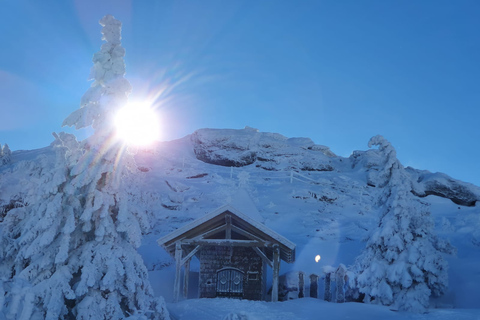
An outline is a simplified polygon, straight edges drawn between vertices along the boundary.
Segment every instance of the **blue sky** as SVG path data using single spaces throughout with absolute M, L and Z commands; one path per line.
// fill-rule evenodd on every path
M 289 137 L 309 137 L 318 144 L 328 145 L 338 155 L 349 156 L 353 150 L 365 150 L 370 137 L 379 133 L 392 142 L 402 163 L 416 168 L 444 172 L 455 178 L 480 185 L 480 173 L 478 169 L 480 130 L 478 125 L 480 112 L 480 1 L 429 1 L 357 1 L 252 1 L 179 1 L 147 0 L 137 1 L 45 0 L 41 1 L 1 0 L 0 5 L 0 143 L 8 143 L 12 150 L 41 148 L 53 142 L 52 131 L 70 131 L 61 127 L 62 120 L 79 107 L 80 98 L 90 85 L 86 80 L 90 70 L 92 56 L 102 45 L 99 20 L 104 14 L 112 14 L 123 23 L 123 45 L 126 49 L 127 78 L 133 86 L 132 98 L 139 99 L 163 92 L 157 100 L 158 110 L 163 120 L 162 140 L 180 138 L 200 128 L 242 128 L 247 125 L 266 132 L 277 132 Z M 89 133 L 77 132 L 80 139 Z

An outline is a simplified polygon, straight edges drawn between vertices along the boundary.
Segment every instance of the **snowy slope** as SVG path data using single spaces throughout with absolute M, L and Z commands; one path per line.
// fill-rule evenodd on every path
M 262 133 L 252 128 L 241 130 L 226 130 L 204 129 L 178 140 L 160 143 L 149 149 L 139 151 L 136 158 L 139 169 L 136 178 L 141 191 L 131 195 L 132 202 L 151 216 L 151 232 L 145 235 L 139 250 L 150 272 L 150 279 L 156 293 L 164 296 L 167 301 L 171 298 L 173 278 L 173 260 L 154 241 L 179 227 L 225 204 L 231 204 L 297 244 L 296 262 L 292 265 L 282 264 L 281 273 L 292 270 L 320 274 L 324 266 L 350 265 L 365 246 L 365 241 L 378 224 L 380 208 L 377 201 L 382 189 L 380 180 L 373 175 L 381 170 L 382 160 L 378 150 L 355 151 L 349 158 L 336 156 L 327 146 L 316 145 L 308 138 L 287 138 L 279 134 Z M 475 297 L 480 297 L 480 231 L 480 210 L 475 204 L 480 197 L 480 188 L 443 175 L 407 168 L 412 182 L 412 192 L 429 204 L 438 235 L 451 241 L 458 251 L 457 256 L 447 257 L 449 264 L 450 290 L 445 296 L 432 302 L 433 306 L 471 309 L 480 307 Z M 35 192 L 45 182 L 37 179 L 42 171 L 52 171 L 55 153 L 49 147 L 37 150 L 13 152 L 11 162 L 0 167 L 0 218 L 13 205 L 24 205 L 35 201 Z M 306 308 L 328 308 L 324 305 L 311 307 L 321 302 L 305 299 Z M 318 264 L 313 259 L 318 253 L 322 258 Z M 195 297 L 194 280 L 190 297 Z M 192 264 L 192 272 L 198 271 L 198 265 Z M 355 313 L 357 306 L 349 306 Z M 295 305 L 291 310 L 303 307 Z M 288 302 L 293 305 L 303 302 Z M 174 307 L 181 310 L 181 305 Z

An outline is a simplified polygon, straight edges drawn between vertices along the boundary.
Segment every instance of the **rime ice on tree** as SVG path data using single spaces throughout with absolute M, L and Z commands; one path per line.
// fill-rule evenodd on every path
M 9 144 L 6 144 L 2 147 L 0 143 L 0 166 L 10 163 L 11 159 L 11 151 L 8 145 Z
M 150 228 L 145 214 L 129 205 L 129 198 L 125 190 L 127 185 L 135 193 L 135 185 L 130 169 L 134 168 L 133 155 L 121 152 L 120 144 L 109 144 L 112 131 L 112 117 L 116 110 L 124 105 L 130 91 L 130 84 L 123 77 L 125 70 L 123 59 L 125 52 L 120 43 L 121 23 L 107 14 L 100 22 L 105 43 L 93 59 L 92 77 L 95 81 L 82 98 L 81 108 L 69 116 L 63 124 L 79 128 L 91 125 L 95 130 L 94 135 L 83 142 L 77 142 L 74 136 L 64 133 L 56 134 L 53 146 L 57 151 L 55 171 L 42 173 L 49 176 L 42 195 L 38 201 L 26 207 L 13 209 L 6 216 L 0 241 L 0 259 L 4 260 L 0 268 L 0 279 L 7 279 L 0 289 L 7 292 L 4 300 L 8 317 L 12 319 L 29 319 L 33 317 L 48 319 L 122 319 L 134 314 L 136 318 L 168 319 L 168 314 L 162 299 L 155 299 L 148 281 L 147 271 L 136 249 L 140 244 L 142 232 Z
M 380 136 L 375 136 L 369 141 L 369 146 L 378 145 L 380 151 L 386 160 L 385 170 L 380 173 L 387 181 L 382 201 L 384 209 L 378 228 L 370 238 L 364 251 L 357 259 L 356 266 L 358 273 L 357 279 L 359 291 L 365 294 L 365 302 L 377 303 L 404 310 L 423 312 L 428 308 L 430 295 L 438 296 L 445 292 L 448 284 L 447 263 L 440 253 L 454 250 L 447 243 L 439 241 L 434 234 L 433 221 L 427 206 L 412 195 L 410 181 L 403 167 L 397 159 L 395 150 L 387 140 Z
M 94 64 L 91 69 L 89 80 L 94 80 L 91 86 L 83 96 L 81 100 L 80 108 L 71 114 L 63 123 L 64 126 L 75 126 L 76 129 L 91 126 L 95 129 L 95 133 L 101 140 L 105 139 L 111 134 L 113 118 L 119 109 L 124 106 L 131 91 L 131 84 L 124 78 L 125 70 L 125 65 L 123 57 L 125 56 L 125 50 L 121 45 L 121 22 L 117 20 L 111 15 L 107 15 L 100 20 L 100 23 L 103 27 L 102 32 L 103 36 L 102 39 L 106 41 L 101 47 L 100 51 L 95 53 L 92 60 Z

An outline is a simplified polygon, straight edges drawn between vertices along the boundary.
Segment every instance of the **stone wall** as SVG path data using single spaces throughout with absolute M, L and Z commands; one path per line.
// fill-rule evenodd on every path
M 263 262 L 256 252 L 252 248 L 246 247 L 211 246 L 202 248 L 197 254 L 200 263 L 199 286 L 199 298 L 212 298 L 216 297 L 217 270 L 227 267 L 231 267 L 236 268 L 244 272 L 243 287 L 243 299 L 254 300 L 264 300 L 265 290 L 264 280 L 265 276 Z

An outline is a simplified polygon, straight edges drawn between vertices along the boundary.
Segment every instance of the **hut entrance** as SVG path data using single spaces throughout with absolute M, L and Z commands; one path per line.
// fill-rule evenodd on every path
M 217 286 L 216 293 L 217 297 L 242 298 L 243 296 L 243 286 L 244 274 L 241 270 L 234 268 L 224 268 L 217 271 Z

